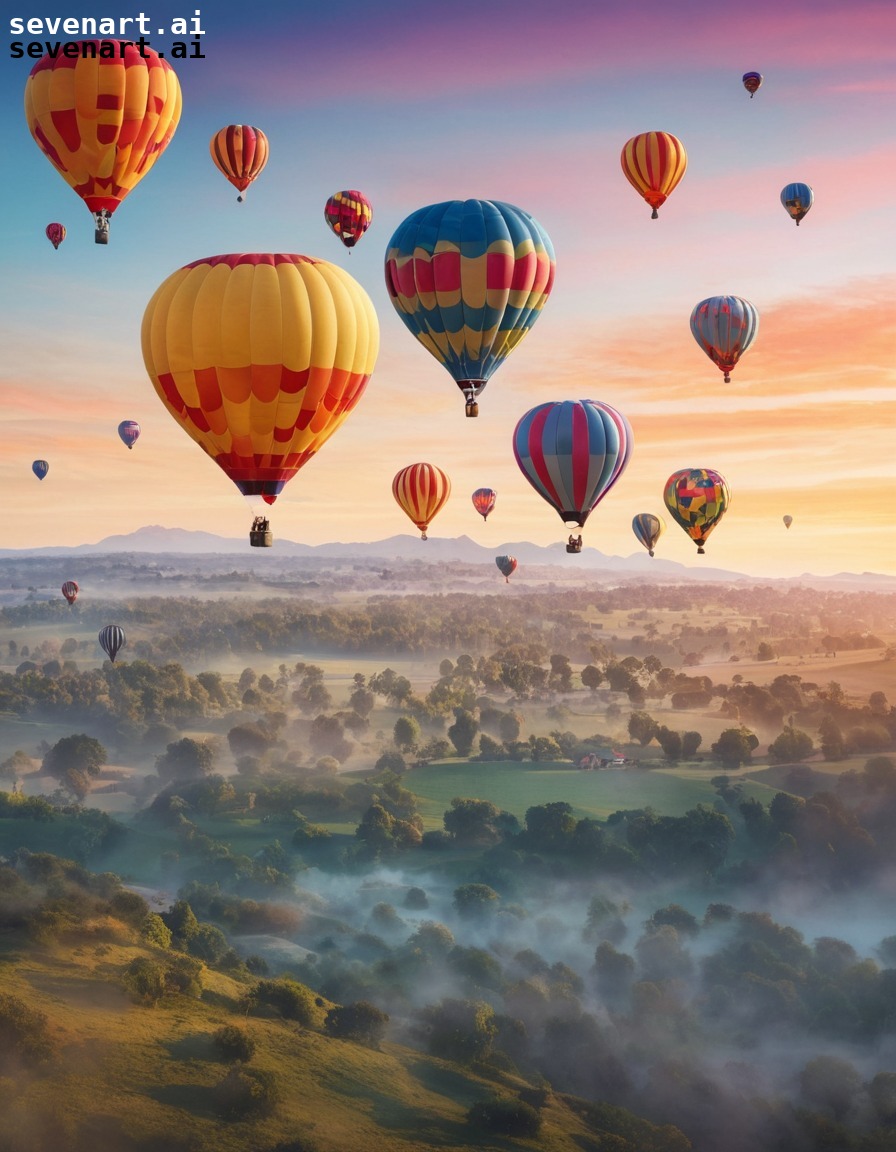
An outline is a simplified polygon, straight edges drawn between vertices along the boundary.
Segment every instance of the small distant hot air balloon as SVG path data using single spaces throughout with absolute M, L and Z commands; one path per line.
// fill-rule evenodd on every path
M 336 193 L 327 200 L 324 212 L 326 222 L 347 249 L 351 249 L 365 233 L 372 221 L 372 206 L 365 196 L 357 190 L 345 190 Z
M 760 87 L 763 81 L 763 76 L 758 72 L 754 71 L 750 71 L 743 74 L 742 80 L 744 88 L 750 93 L 751 100 L 754 94 Z
M 45 232 L 47 237 L 53 245 L 54 250 L 58 250 L 59 245 L 62 243 L 66 236 L 66 229 L 64 225 L 58 222 L 54 222 L 47 225 Z
M 532 409 L 519 420 L 513 435 L 513 451 L 521 471 L 538 494 L 556 510 L 566 525 L 583 526 L 591 512 L 616 483 L 628 463 L 633 441 L 631 429 L 625 417 L 609 405 L 599 401 L 580 400 L 547 402 Z M 581 552 L 582 538 L 569 536 L 567 552 Z
M 451 490 L 450 480 L 442 470 L 428 463 L 416 463 L 401 469 L 393 479 L 392 489 L 394 497 L 401 508 L 421 532 L 421 539 L 426 540 L 430 522 L 447 501 Z
M 555 255 L 548 234 L 528 212 L 504 202 L 472 199 L 448 201 L 421 208 L 407 217 L 393 234 L 386 251 L 385 276 L 390 300 L 408 330 L 449 373 L 465 396 L 467 417 L 478 416 L 477 397 L 495 372 L 533 326 L 554 285 Z
M 699 346 L 724 374 L 724 382 L 730 382 L 730 373 L 743 354 L 751 345 L 758 331 L 759 316 L 755 306 L 745 299 L 735 296 L 722 295 L 705 299 L 695 306 L 690 317 L 690 325 L 692 333 Z
M 680 470 L 672 475 L 667 482 L 664 491 L 665 504 L 674 519 L 696 543 L 698 554 L 704 554 L 704 544 L 730 504 L 730 493 L 725 479 L 717 472 L 711 469 L 696 468 Z
M 32 467 L 32 471 L 39 480 L 43 480 L 49 472 L 49 465 L 46 460 L 38 459 L 33 462 Z
M 665 132 L 647 132 L 635 136 L 628 140 L 621 153 L 622 170 L 631 184 L 653 209 L 652 218 L 658 218 L 658 210 L 681 180 L 687 169 L 687 156 L 684 146 L 675 136 Z
M 635 515 L 632 522 L 633 532 L 640 543 L 648 550 L 650 557 L 654 557 L 654 548 L 659 538 L 665 530 L 665 524 L 661 517 L 648 513 Z
M 64 53 L 41 56 L 32 68 L 25 87 L 25 111 L 28 127 L 39 148 L 95 216 L 95 243 L 107 244 L 111 215 L 157 161 L 173 137 L 180 118 L 182 99 L 177 77 L 169 62 L 147 44 L 105 39 L 66 43 Z
M 793 521 L 792 515 L 787 514 L 783 516 L 783 522 L 786 529 L 789 529 Z
M 517 569 L 518 563 L 514 557 L 506 555 L 502 555 L 495 558 L 496 565 L 501 573 L 505 578 L 505 582 L 509 584 L 509 576 Z
M 118 427 L 118 434 L 123 443 L 131 450 L 142 432 L 139 423 L 133 420 L 123 420 Z
M 488 515 L 494 510 L 497 495 L 496 491 L 490 488 L 479 488 L 472 493 L 472 503 L 477 512 L 487 521 Z
M 60 590 L 70 606 L 76 601 L 79 590 L 79 585 L 74 581 L 70 580 L 63 583 Z
M 113 664 L 118 653 L 126 644 L 126 638 L 123 629 L 117 625 L 107 625 L 98 633 L 98 642 Z
M 269 154 L 269 142 L 263 131 L 250 125 L 233 124 L 219 130 L 210 140 L 210 154 L 216 166 L 239 192 L 237 202 L 242 202 L 249 184 L 255 180 L 267 163 Z
M 808 184 L 797 182 L 786 185 L 782 190 L 780 200 L 788 213 L 798 226 L 802 218 L 808 213 L 814 202 L 814 194 L 812 189 Z

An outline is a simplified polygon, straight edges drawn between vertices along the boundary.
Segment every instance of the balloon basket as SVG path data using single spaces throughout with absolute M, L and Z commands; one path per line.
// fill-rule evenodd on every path
M 259 516 L 253 523 L 252 527 L 249 534 L 249 539 L 251 547 L 271 547 L 273 543 L 273 536 L 268 519 Z
M 107 245 L 109 240 L 110 219 L 110 215 L 107 210 L 102 209 L 94 213 L 96 226 L 95 229 L 95 244 Z
M 478 417 L 479 411 L 478 403 L 474 400 L 467 400 L 465 407 L 465 414 L 468 418 L 473 417 Z

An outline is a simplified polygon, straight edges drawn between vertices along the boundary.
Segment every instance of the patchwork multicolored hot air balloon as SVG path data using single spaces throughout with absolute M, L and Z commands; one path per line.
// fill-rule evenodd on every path
M 519 421 L 513 435 L 513 451 L 522 473 L 538 494 L 554 508 L 567 526 L 583 526 L 592 511 L 616 483 L 627 465 L 633 445 L 632 431 L 625 416 L 604 402 L 589 400 L 546 402 L 528 411 Z M 567 551 L 581 551 L 581 540 L 570 536 Z
M 496 565 L 501 573 L 505 578 L 505 582 L 509 584 L 509 576 L 517 569 L 518 563 L 514 557 L 507 555 L 503 555 L 495 558 Z
M 142 327 L 143 360 L 157 393 L 171 416 L 236 485 L 258 516 L 340 427 L 362 395 L 375 364 L 380 340 L 377 318 L 368 294 L 346 271 L 326 261 L 295 254 L 250 253 L 214 256 L 194 261 L 166 278 L 146 307 Z
M 814 195 L 812 188 L 807 184 L 799 182 L 795 182 L 786 185 L 782 190 L 780 198 L 782 204 L 797 226 L 813 205 Z
M 393 496 L 404 512 L 421 532 L 421 539 L 426 540 L 429 524 L 450 497 L 451 485 L 448 477 L 439 467 L 423 462 L 404 467 L 395 475 L 392 485 Z
M 263 131 L 250 125 L 233 124 L 219 130 L 210 140 L 210 154 L 216 166 L 239 192 L 237 199 L 241 203 L 248 187 L 257 177 L 266 165 L 269 155 L 269 142 Z
M 788 514 L 783 516 L 783 522 L 786 529 L 789 529 L 793 521 L 793 517 Z
M 687 154 L 683 145 L 674 135 L 664 132 L 647 132 L 635 136 L 628 140 L 621 153 L 622 170 L 631 184 L 653 209 L 651 218 L 657 219 L 658 211 L 685 174 L 687 167 Z
M 677 471 L 667 481 L 664 491 L 665 504 L 674 519 L 696 543 L 698 554 L 703 554 L 705 542 L 726 511 L 730 503 L 730 493 L 725 479 L 716 470 L 696 468 Z
M 43 480 L 49 472 L 49 465 L 47 461 L 42 459 L 39 459 L 32 462 L 32 470 L 34 474 L 39 480 Z
M 744 87 L 750 94 L 751 100 L 760 87 L 763 81 L 763 76 L 758 72 L 754 71 L 750 71 L 743 74 L 742 81 Z
M 497 493 L 494 489 L 488 488 L 479 488 L 472 493 L 472 503 L 477 512 L 487 521 L 488 516 L 495 507 Z
M 126 645 L 126 638 L 123 629 L 117 625 L 107 625 L 98 633 L 98 642 L 113 664 L 118 653 Z
M 654 556 L 655 546 L 659 538 L 665 530 L 665 523 L 661 517 L 648 513 L 635 515 L 632 521 L 632 527 L 634 534 L 640 543 L 648 550 L 650 557 Z
M 528 212 L 504 202 L 471 199 L 448 201 L 421 208 L 402 221 L 388 244 L 385 261 L 385 277 L 390 300 L 409 331 L 449 373 L 464 394 L 466 416 L 478 416 L 477 397 L 493 374 L 534 325 L 553 287 L 555 268 L 554 250 L 546 232 Z
M 123 443 L 131 450 L 142 432 L 139 423 L 133 420 L 123 420 L 118 427 L 118 434 Z
M 324 212 L 326 222 L 347 249 L 352 249 L 372 223 L 372 206 L 365 196 L 357 190 L 345 190 L 336 193 L 327 200 Z
M 66 229 L 64 225 L 58 222 L 54 222 L 47 225 L 45 232 L 47 237 L 53 245 L 55 251 L 59 249 L 58 248 L 65 238 L 66 234 Z
M 77 41 L 77 55 L 41 56 L 32 69 L 25 86 L 25 112 L 29 130 L 42 151 L 64 179 L 82 199 L 95 217 L 95 242 L 108 244 L 110 218 L 120 204 L 154 165 L 174 135 L 181 114 L 182 100 L 178 79 L 169 62 L 148 46 L 113 40 Z
M 79 585 L 74 581 L 70 580 L 63 583 L 61 587 L 61 591 L 68 604 L 72 605 L 75 601 L 79 592 Z
M 758 331 L 759 317 L 755 306 L 745 299 L 735 296 L 723 295 L 705 299 L 695 306 L 690 317 L 690 325 L 692 333 L 699 346 L 724 374 L 724 382 L 730 382 L 730 374 L 741 357 L 751 345 Z

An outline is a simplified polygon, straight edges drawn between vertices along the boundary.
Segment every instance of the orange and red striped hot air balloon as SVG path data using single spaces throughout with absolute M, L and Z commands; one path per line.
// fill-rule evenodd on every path
M 254 181 L 266 165 L 269 155 L 269 142 L 263 131 L 252 126 L 234 124 L 221 129 L 210 140 L 210 154 L 216 166 L 239 192 L 237 199 L 241 203 L 250 183 Z
M 665 132 L 647 132 L 635 136 L 626 143 L 621 154 L 622 169 L 627 179 L 652 208 L 652 219 L 658 218 L 658 210 L 681 180 L 687 168 L 687 155 L 683 145 L 675 136 Z
M 451 485 L 448 476 L 436 466 L 423 462 L 410 465 L 400 470 L 393 479 L 392 490 L 397 503 L 420 531 L 422 540 L 427 540 L 427 532 L 430 522 L 444 505 L 450 495 Z

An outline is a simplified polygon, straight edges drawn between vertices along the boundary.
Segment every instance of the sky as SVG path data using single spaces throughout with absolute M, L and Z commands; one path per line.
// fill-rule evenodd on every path
M 240 4 L 200 6 L 202 58 L 173 62 L 183 91 L 183 116 L 165 153 L 113 216 L 109 246 L 94 245 L 92 215 L 31 140 L 22 97 L 33 60 L 11 58 L 8 42 L 61 38 L 40 33 L 1 37 L 3 187 L 0 392 L 0 483 L 17 526 L 3 535 L 2 547 L 72 546 L 157 523 L 245 538 L 252 516 L 234 485 L 167 415 L 144 369 L 139 336 L 144 308 L 161 281 L 190 260 L 230 252 L 294 252 L 328 259 L 351 273 L 371 296 L 380 323 L 381 353 L 363 398 L 343 426 L 286 488 L 270 513 L 274 537 L 313 543 L 375 540 L 415 530 L 391 497 L 391 477 L 404 465 L 427 460 L 449 473 L 453 492 L 429 535 L 470 537 L 484 546 L 564 541 L 568 531 L 521 476 L 510 443 L 522 413 L 544 401 L 587 398 L 608 402 L 627 416 L 635 434 L 629 467 L 584 528 L 585 544 L 622 557 L 640 550 L 630 528 L 633 515 L 652 511 L 668 521 L 656 552 L 669 559 L 768 576 L 870 571 L 896 575 L 896 374 L 896 8 L 890 0 L 751 3 L 572 0 L 532 6 L 509 0 L 397 0 Z M 531 212 L 551 237 L 557 259 L 556 284 L 536 324 L 481 393 L 479 419 L 467 420 L 455 382 L 403 326 L 386 293 L 382 260 L 393 231 L 416 208 L 455 197 L 505 200 Z M 689 332 L 693 305 L 717 293 L 745 296 L 759 311 L 759 334 L 726 383 Z M 663 509 L 662 488 L 672 471 L 710 467 L 726 476 L 733 500 L 702 556 Z M 656 219 L 622 174 L 619 155 L 629 137 L 653 129 L 672 132 L 688 149 L 688 171 Z M 209 157 L 209 138 L 230 122 L 256 125 L 270 138 L 270 161 L 242 203 Z M 148 15 L 153 48 L 170 49 L 170 21 L 198 10 L 145 0 L 141 6 L 14 7 L 21 18 Z M 329 194 L 359 187 L 374 205 L 372 226 L 351 254 L 330 231 L 322 215 Z M 780 189 L 792 180 L 811 184 L 816 203 L 797 229 L 780 204 Z M 482 485 L 499 492 L 495 512 L 483 523 L 469 498 Z M 140 422 L 141 440 L 128 452 L 115 433 L 123 418 Z M 43 233 L 50 220 L 65 223 L 69 235 L 56 252 Z M 763 73 L 764 83 L 752 100 L 740 80 L 748 69 Z M 43 482 L 30 472 L 35 457 L 51 464 Z

